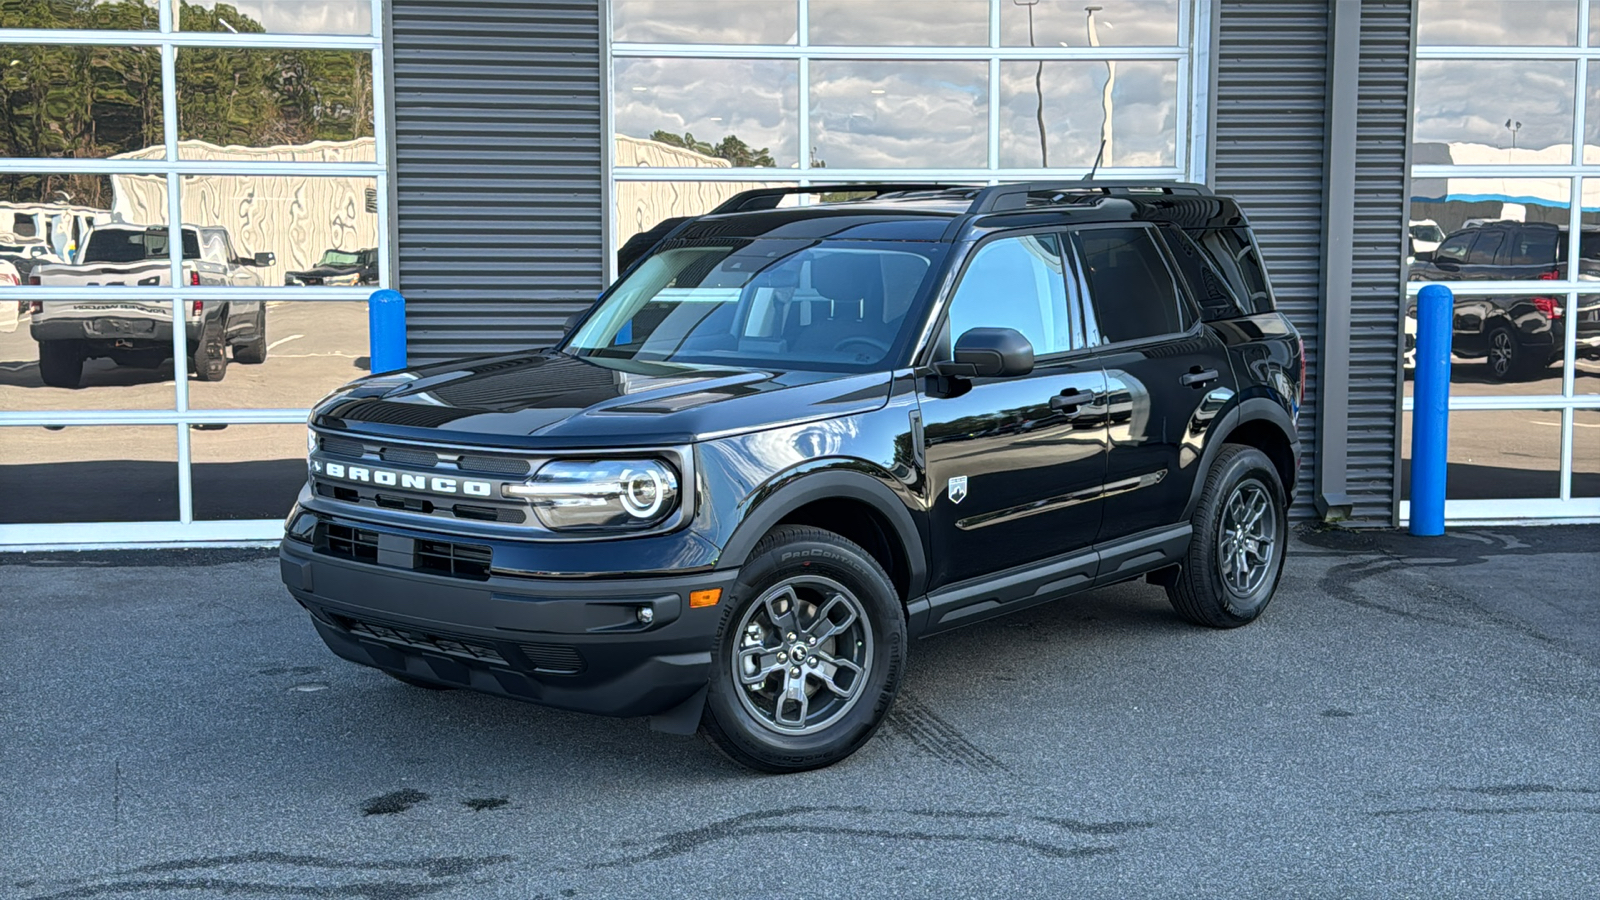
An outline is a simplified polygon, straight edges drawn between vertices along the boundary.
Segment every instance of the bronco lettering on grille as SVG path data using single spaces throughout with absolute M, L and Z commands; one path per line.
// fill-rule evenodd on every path
M 485 481 L 427 476 L 312 459 L 310 463 L 313 473 L 328 478 L 384 486 L 397 486 L 403 489 L 451 495 L 461 495 L 477 497 L 490 497 L 493 493 L 492 482 Z

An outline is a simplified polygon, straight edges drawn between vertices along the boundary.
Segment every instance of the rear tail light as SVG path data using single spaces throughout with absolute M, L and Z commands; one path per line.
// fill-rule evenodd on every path
M 200 285 L 200 277 L 197 271 L 191 271 L 189 274 L 189 285 L 196 286 Z
M 197 316 L 201 314 L 204 308 L 203 301 L 195 300 L 197 301 L 192 301 L 191 310 L 191 315 Z
M 1563 303 L 1556 298 L 1546 297 L 1535 297 L 1530 301 L 1537 310 L 1548 318 L 1554 319 L 1561 317 L 1564 313 Z
M 28 278 L 28 284 L 31 286 L 36 286 L 41 285 L 41 276 L 37 274 L 31 274 Z

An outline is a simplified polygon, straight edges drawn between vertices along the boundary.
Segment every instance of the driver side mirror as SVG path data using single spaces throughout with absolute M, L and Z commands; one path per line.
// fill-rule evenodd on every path
M 255 267 L 270 267 L 276 264 L 276 259 L 275 253 L 267 251 L 254 253 L 252 265 Z
M 1011 377 L 1030 374 L 1034 367 L 1034 351 L 1030 342 L 1017 330 L 1010 328 L 973 328 L 962 334 L 956 342 L 953 352 L 954 361 L 935 363 L 935 369 L 940 375 L 966 378 L 979 377 Z

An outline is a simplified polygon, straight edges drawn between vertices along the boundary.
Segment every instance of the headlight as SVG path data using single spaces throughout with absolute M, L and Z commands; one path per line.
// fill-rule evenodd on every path
M 352 286 L 358 284 L 360 277 L 359 271 L 345 275 L 332 276 L 324 279 L 324 284 L 328 286 Z
M 317 447 L 317 435 L 308 425 L 307 429 L 306 440 L 308 454 L 316 451 Z
M 551 530 L 596 529 L 643 529 L 662 523 L 676 510 L 679 500 L 678 476 L 670 466 L 655 460 L 624 459 L 620 460 L 564 460 L 547 463 L 525 484 L 504 486 L 504 494 L 529 500 L 541 522 Z

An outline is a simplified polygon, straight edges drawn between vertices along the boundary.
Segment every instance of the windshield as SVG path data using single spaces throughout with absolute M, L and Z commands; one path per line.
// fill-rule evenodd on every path
M 359 253 L 334 250 L 327 250 L 317 264 L 319 266 L 351 266 L 359 263 Z
M 91 234 L 80 261 L 84 263 L 125 263 L 168 258 L 168 241 L 166 229 L 157 228 L 148 230 L 108 229 L 97 230 Z M 183 234 L 183 259 L 198 259 L 200 254 L 197 236 L 193 230 L 184 229 Z
M 732 245 L 680 244 L 655 252 L 608 295 L 564 348 L 577 356 L 832 371 L 868 371 L 884 365 L 905 339 L 912 308 L 948 246 L 929 242 L 802 241 L 761 239 Z
M 1442 231 L 1437 225 L 1427 224 L 1410 225 L 1410 234 L 1413 239 L 1430 242 L 1441 242 L 1445 236 Z

